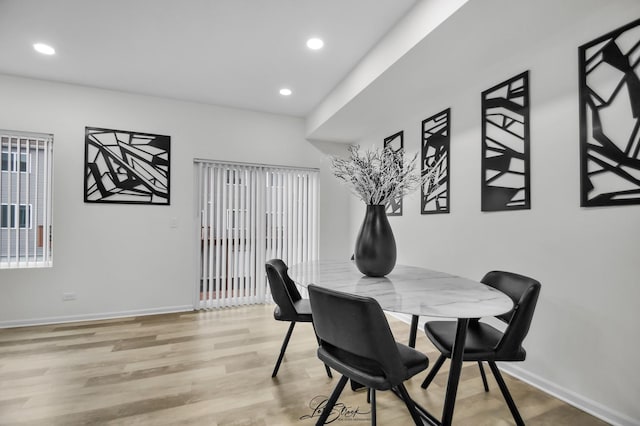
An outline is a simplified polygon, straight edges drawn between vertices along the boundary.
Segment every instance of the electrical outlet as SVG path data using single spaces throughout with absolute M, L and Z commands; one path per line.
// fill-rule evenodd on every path
M 64 301 L 69 301 L 76 300 L 76 293 L 74 292 L 65 292 L 64 294 L 63 292 L 62 299 Z

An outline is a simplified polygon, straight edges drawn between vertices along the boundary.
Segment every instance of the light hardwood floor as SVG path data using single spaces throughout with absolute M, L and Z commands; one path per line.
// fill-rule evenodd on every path
M 315 355 L 315 338 L 310 324 L 297 324 L 277 378 L 270 377 L 288 323 L 277 322 L 272 318 L 273 305 L 257 305 L 206 312 L 184 313 L 0 330 L 0 425 L 17 425 L 314 425 L 313 407 L 330 393 L 337 381 L 337 374 L 330 380 Z M 490 392 L 484 393 L 476 364 L 463 367 L 454 420 L 455 425 L 511 425 L 513 421 L 495 382 L 489 372 Z M 504 376 L 525 421 L 530 425 L 604 425 L 601 421 L 506 375 Z M 448 361 L 427 391 L 421 390 L 422 373 L 407 383 L 408 390 L 416 401 L 436 413 L 441 413 Z M 345 409 L 333 424 L 368 424 L 370 417 L 365 392 L 352 392 L 347 386 L 339 401 Z M 378 392 L 378 425 L 405 425 L 412 424 L 404 404 L 389 392 Z M 409 326 L 389 316 L 390 326 L 398 340 L 406 342 Z M 423 334 L 419 334 L 417 348 L 427 353 L 432 364 L 438 354 Z

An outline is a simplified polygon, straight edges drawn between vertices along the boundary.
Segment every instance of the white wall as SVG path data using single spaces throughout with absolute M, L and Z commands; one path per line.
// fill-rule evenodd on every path
M 445 80 L 438 83 L 449 89 L 447 95 L 415 94 L 424 98 L 424 108 L 414 110 L 402 120 L 385 123 L 386 130 L 361 139 L 359 144 L 382 146 L 383 138 L 400 130 L 405 130 L 405 147 L 410 154 L 419 150 L 421 120 L 448 107 L 452 108 L 451 169 L 451 214 L 421 216 L 418 194 L 404 200 L 404 216 L 390 218 L 398 246 L 398 263 L 417 265 L 478 279 L 491 269 L 505 269 L 529 275 L 541 281 L 542 291 L 530 333 L 525 343 L 528 354 L 526 362 L 509 368 L 519 376 L 616 424 L 640 425 L 640 371 L 637 367 L 637 355 L 640 351 L 637 326 L 640 322 L 640 261 L 640 206 L 581 208 L 579 194 L 579 140 L 577 47 L 632 20 L 637 15 L 625 10 L 610 9 L 590 19 L 569 25 L 560 38 L 537 40 L 489 67 L 475 68 L 470 64 L 468 80 Z M 532 210 L 482 213 L 480 209 L 480 165 L 481 153 L 480 92 L 525 70 L 530 70 L 531 118 L 531 168 Z M 351 238 L 355 235 L 364 215 L 364 207 L 352 199 Z
M 193 158 L 200 158 L 321 168 L 321 255 L 344 251 L 348 225 L 342 209 L 324 207 L 347 205 L 347 193 L 327 173 L 328 162 L 322 152 L 304 139 L 304 122 L 297 118 L 107 91 L 0 75 L 0 128 L 54 134 L 53 241 L 54 267 L 36 270 L 0 270 L 0 326 L 190 309 L 196 284 L 197 248 Z M 171 135 L 171 206 L 87 204 L 83 203 L 84 143 L 84 126 L 92 126 Z M 62 302 L 62 292 L 75 292 L 78 300 Z M 322 150 L 340 150 L 344 147 L 324 144 Z M 178 220 L 178 228 L 170 228 L 172 217 Z

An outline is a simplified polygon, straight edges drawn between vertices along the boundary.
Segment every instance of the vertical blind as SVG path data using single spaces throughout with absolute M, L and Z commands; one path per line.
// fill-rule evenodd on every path
M 50 266 L 52 261 L 51 242 L 51 219 L 52 205 L 51 201 L 52 177 L 52 136 L 44 134 L 30 134 L 19 132 L 0 130 L 0 268 L 16 268 Z
M 198 209 L 200 213 L 200 245 L 199 290 L 195 308 L 203 309 L 248 304 L 263 303 L 270 299 L 264 266 L 266 261 L 272 258 L 281 258 L 289 265 L 318 258 L 319 230 L 318 214 L 319 174 L 317 169 L 303 169 L 273 166 L 218 162 L 203 160 L 195 160 L 198 179 Z

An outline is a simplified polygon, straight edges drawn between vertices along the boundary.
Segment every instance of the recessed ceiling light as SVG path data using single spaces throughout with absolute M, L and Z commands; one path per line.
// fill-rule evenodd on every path
M 36 51 L 43 54 L 47 55 L 51 55 L 55 54 L 55 49 L 52 47 L 46 44 L 42 43 L 35 43 L 33 46 Z
M 307 42 L 306 44 L 309 49 L 316 50 L 321 49 L 324 45 L 324 41 L 318 38 L 310 38 Z
M 286 88 L 283 88 L 278 92 L 283 96 L 289 96 L 293 93 L 292 92 L 290 89 Z

